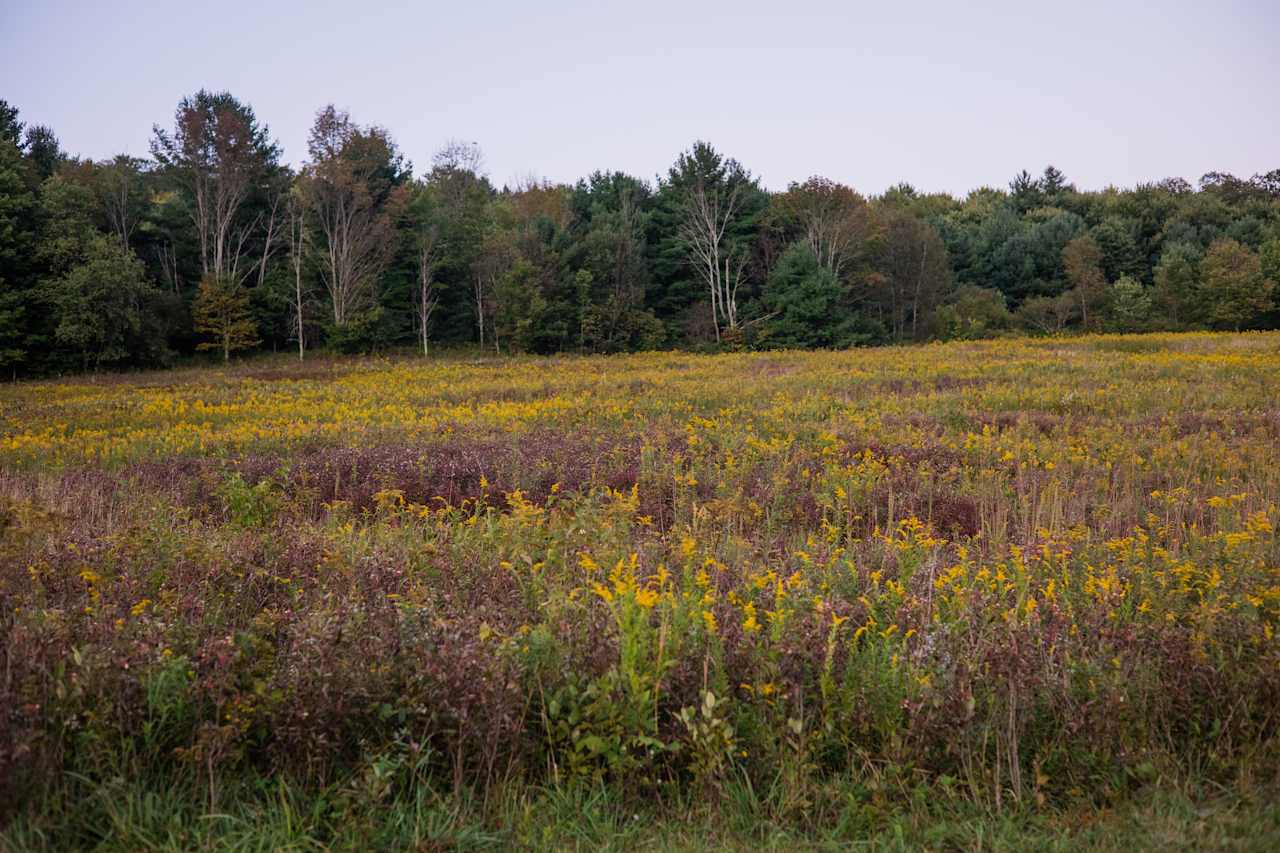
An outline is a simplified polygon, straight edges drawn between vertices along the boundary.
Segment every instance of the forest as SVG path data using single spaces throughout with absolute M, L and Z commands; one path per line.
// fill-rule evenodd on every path
M 1081 190 L 1052 165 L 1038 174 L 1018 170 L 1006 188 L 978 187 L 962 198 L 899 184 L 876 196 L 817 175 L 772 192 L 743 164 L 704 141 L 696 141 L 654 180 L 599 170 L 569 186 L 530 177 L 495 186 L 478 143 L 450 141 L 417 172 L 388 131 L 329 105 L 317 111 L 302 164 L 294 169 L 252 106 L 227 92 L 200 91 L 180 101 L 171 119 L 153 126 L 149 159 L 125 155 L 97 161 L 67 154 L 52 128 L 25 124 L 17 107 L 0 100 L 0 371 L 16 377 L 163 365 L 205 350 L 216 360 L 252 350 L 367 352 L 391 348 L 484 347 L 497 352 L 613 352 L 673 348 L 717 350 L 824 348 L 1081 331 L 1238 330 L 1280 327 L 1280 168 L 1246 178 L 1213 171 L 1192 182 L 1176 176 L 1124 189 Z

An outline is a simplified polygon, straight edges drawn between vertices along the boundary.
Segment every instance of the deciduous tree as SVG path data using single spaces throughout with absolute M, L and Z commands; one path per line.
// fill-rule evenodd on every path
M 1198 248 L 1192 244 L 1180 242 L 1166 246 L 1154 270 L 1153 304 L 1173 328 L 1182 328 L 1202 322 L 1204 318 L 1203 294 L 1200 281 L 1199 266 L 1201 254 Z
M 94 238 L 86 248 L 83 261 L 74 266 L 64 275 L 43 285 L 44 295 L 54 309 L 54 334 L 56 341 L 78 357 L 83 369 L 125 362 L 152 363 L 162 360 L 166 354 L 164 330 L 161 317 L 161 293 L 147 280 L 144 266 L 130 250 L 107 236 L 101 235 Z
M 793 224 L 798 236 L 808 245 L 819 265 L 830 271 L 839 279 L 851 268 L 863 251 L 871 226 L 869 211 L 865 200 L 849 187 L 815 175 L 803 183 L 794 183 L 774 200 L 774 218 Z
M 197 350 L 221 350 L 224 362 L 228 361 L 232 352 L 252 348 L 260 343 L 257 326 L 252 317 L 248 291 L 234 279 L 207 277 L 201 281 L 193 308 L 194 328 L 196 332 L 212 336 L 213 340 L 198 343 Z
M 151 153 L 189 196 L 190 214 L 196 230 L 202 275 L 218 278 L 240 276 L 244 259 L 259 221 L 244 221 L 241 216 L 252 194 L 278 168 L 279 146 L 270 140 L 267 126 L 259 124 L 252 108 L 226 92 L 214 93 L 202 90 L 178 103 L 172 132 L 154 126 Z
M 1237 330 L 1248 326 L 1272 307 L 1272 293 L 1276 285 L 1263 275 L 1259 256 L 1236 241 L 1224 238 L 1216 241 L 1211 245 L 1201 265 L 1209 322 L 1215 328 Z
M 1078 306 L 1082 323 L 1087 329 L 1091 323 L 1090 312 L 1095 310 L 1106 297 L 1107 283 L 1102 267 L 1103 254 L 1096 241 L 1088 234 L 1071 240 L 1062 250 L 1062 261 L 1066 277 Z
M 402 159 L 388 132 L 378 127 L 363 128 L 352 122 L 348 114 L 329 105 L 317 114 L 309 139 L 310 160 L 302 172 L 302 186 L 312 222 L 318 230 L 322 277 L 330 299 L 333 325 L 341 328 L 361 312 L 377 306 L 379 279 L 396 251 L 395 225 L 407 201 L 401 185 L 407 176 Z
M 884 212 L 884 232 L 882 250 L 877 266 L 883 277 L 881 297 L 887 311 L 891 333 L 894 340 L 918 339 L 927 332 L 926 322 L 934 306 L 938 304 L 950 282 L 951 274 L 945 246 L 934 227 L 902 211 L 890 209 Z
M 756 219 L 765 202 L 756 181 L 738 161 L 723 156 L 707 143 L 700 141 L 678 157 L 661 189 L 675 205 L 674 229 L 685 261 L 709 298 L 715 338 L 719 343 L 723 329 L 737 329 L 739 324 L 738 307 L 739 292 L 745 281 L 750 257 L 750 235 Z

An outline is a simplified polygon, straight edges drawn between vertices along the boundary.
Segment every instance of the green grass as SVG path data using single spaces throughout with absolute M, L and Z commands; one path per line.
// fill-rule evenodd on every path
M 486 798 L 440 793 L 423 786 L 373 796 L 354 778 L 317 792 L 263 777 L 244 777 L 225 787 L 218 804 L 211 806 L 203 787 L 180 779 L 114 779 L 102 784 L 69 776 L 63 796 L 28 809 L 0 833 L 0 849 L 6 852 L 63 850 L 146 851 L 226 850 L 263 851 L 564 849 L 569 850 L 1047 850 L 1273 850 L 1280 846 L 1280 802 L 1273 788 L 1191 789 L 1168 783 L 1151 786 L 1108 806 L 1083 801 L 1057 809 L 1024 804 L 998 810 L 982 807 L 939 786 L 877 790 L 862 781 L 831 781 L 805 791 L 799 808 L 788 791 L 789 809 L 776 792 L 756 791 L 747 782 L 729 783 L 717 797 L 701 798 L 677 792 L 672 799 L 623 800 L 604 787 L 496 786 Z

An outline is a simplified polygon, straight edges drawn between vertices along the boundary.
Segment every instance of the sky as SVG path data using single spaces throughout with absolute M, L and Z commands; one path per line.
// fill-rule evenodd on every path
M 1224 170 L 1245 177 L 1280 167 L 1280 0 L 1008 3 L 821 0 L 590 2 L 487 0 L 455 2 L 236 0 L 209 3 L 0 0 L 0 97 L 19 107 L 24 122 L 50 125 L 70 153 L 99 159 L 119 153 L 146 155 L 153 124 L 170 126 L 177 101 L 201 88 L 229 91 L 252 105 L 293 164 L 304 161 L 306 133 L 317 109 L 332 102 L 359 122 L 386 127 L 420 174 L 449 139 L 479 142 L 489 176 L 499 185 L 530 176 L 569 183 L 596 170 L 620 170 L 652 180 L 697 138 L 738 159 L 772 190 L 817 173 L 873 195 L 903 180 L 925 191 L 963 193 L 981 186 L 1004 186 L 1020 168 L 1037 173 L 1050 162 L 1086 190 Z

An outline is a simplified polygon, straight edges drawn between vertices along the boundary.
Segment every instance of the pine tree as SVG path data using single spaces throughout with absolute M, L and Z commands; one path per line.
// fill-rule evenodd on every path
M 37 248 L 34 224 L 37 219 L 37 201 L 33 176 L 16 141 L 21 126 L 16 119 L 16 111 L 0 100 L 0 368 L 15 369 L 28 358 L 32 334 L 32 319 L 25 307 L 30 303 L 33 280 L 32 260 Z
M 1109 288 L 1107 311 L 1107 326 L 1111 331 L 1122 332 L 1136 332 L 1145 330 L 1148 325 L 1151 311 L 1151 296 L 1142 284 L 1129 276 L 1123 276 Z
M 249 293 L 233 281 L 211 277 L 207 277 L 201 281 L 193 308 L 194 327 L 197 332 L 213 336 L 214 340 L 200 343 L 197 348 L 201 350 L 222 350 L 224 362 L 229 361 L 231 352 L 251 348 L 259 344 L 257 324 L 251 316 Z

